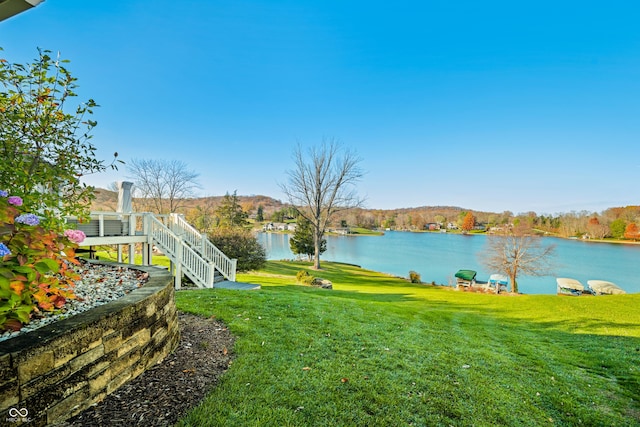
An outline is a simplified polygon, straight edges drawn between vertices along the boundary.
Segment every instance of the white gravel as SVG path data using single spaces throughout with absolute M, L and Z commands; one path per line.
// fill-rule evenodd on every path
M 148 280 L 148 274 L 141 271 L 118 266 L 112 266 L 86 263 L 82 262 L 80 266 L 74 267 L 82 278 L 75 283 L 74 292 L 77 298 L 68 300 L 63 308 L 52 312 L 43 312 L 43 317 L 34 318 L 18 332 L 6 331 L 0 335 L 0 342 L 34 330 L 53 322 L 67 318 L 115 300 L 140 287 Z

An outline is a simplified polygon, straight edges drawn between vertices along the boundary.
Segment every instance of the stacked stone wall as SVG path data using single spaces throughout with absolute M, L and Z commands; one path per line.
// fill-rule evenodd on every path
M 148 272 L 150 276 L 148 282 L 142 287 L 115 301 L 0 343 L 0 425 L 16 425 L 43 426 L 61 422 L 79 413 L 91 405 L 102 400 L 129 380 L 136 377 L 169 354 L 178 344 L 179 332 L 172 276 L 165 270 L 152 267 L 128 266 Z

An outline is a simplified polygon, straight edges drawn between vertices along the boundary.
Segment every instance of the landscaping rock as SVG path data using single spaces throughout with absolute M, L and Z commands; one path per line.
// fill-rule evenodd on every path
M 35 330 L 47 325 L 119 299 L 130 292 L 143 286 L 148 281 L 148 273 L 139 270 L 127 268 L 121 265 L 106 265 L 88 262 L 81 260 L 79 265 L 72 267 L 80 277 L 72 288 L 76 298 L 67 300 L 63 308 L 52 312 L 42 311 L 32 313 L 32 320 L 20 330 L 15 332 L 10 331 L 0 332 L 0 342 Z
M 311 286 L 317 287 L 325 289 L 333 289 L 332 284 L 332 282 L 327 279 L 319 278 L 314 278 L 311 282 Z

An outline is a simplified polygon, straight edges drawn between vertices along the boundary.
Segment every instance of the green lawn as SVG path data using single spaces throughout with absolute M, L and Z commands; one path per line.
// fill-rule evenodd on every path
M 198 290 L 177 292 L 178 309 L 223 320 L 237 337 L 234 362 L 211 394 L 178 425 L 187 426 L 382 426 L 608 425 L 621 426 L 638 425 L 640 414 L 640 295 L 567 298 L 549 295 L 501 296 L 465 293 L 437 287 L 410 284 L 406 281 L 347 265 L 324 263 L 320 276 L 333 280 L 334 290 L 322 290 L 294 284 L 296 272 L 309 264 L 270 261 L 263 271 L 239 276 L 237 280 L 263 284 L 261 291 Z

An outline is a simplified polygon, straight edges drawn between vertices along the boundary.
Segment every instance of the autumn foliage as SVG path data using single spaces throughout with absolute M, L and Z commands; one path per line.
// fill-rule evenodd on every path
M 462 223 L 461 228 L 464 232 L 469 231 L 473 229 L 475 225 L 475 218 L 471 212 L 467 212 L 467 213 L 464 218 Z
M 0 190 L 0 332 L 6 330 L 19 330 L 35 316 L 39 316 L 42 311 L 51 311 L 62 308 L 68 299 L 74 297 L 72 286 L 78 276 L 73 269 L 73 265 L 79 263 L 74 259 L 77 242 L 84 238 L 84 233 L 74 230 L 62 235 L 41 225 L 37 215 L 21 212 L 22 198 L 15 196 L 8 196 L 8 192 Z
M 640 239 L 640 231 L 638 227 L 635 223 L 629 223 L 626 227 L 624 234 L 624 238 L 633 240 L 637 240 Z

